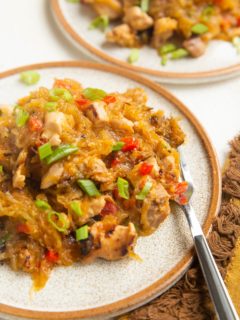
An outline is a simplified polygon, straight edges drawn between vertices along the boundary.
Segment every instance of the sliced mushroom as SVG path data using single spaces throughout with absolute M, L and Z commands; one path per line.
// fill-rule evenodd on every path
M 134 30 L 141 31 L 145 30 L 149 28 L 153 25 L 153 19 L 146 13 L 142 11 L 140 7 L 136 6 L 135 6 L 128 8 L 125 12 L 124 22 L 125 22 L 131 26 Z
M 43 177 L 41 183 L 41 189 L 46 189 L 53 185 L 57 184 L 60 180 L 64 170 L 63 164 L 60 162 L 59 162 L 52 165 L 47 172 Z

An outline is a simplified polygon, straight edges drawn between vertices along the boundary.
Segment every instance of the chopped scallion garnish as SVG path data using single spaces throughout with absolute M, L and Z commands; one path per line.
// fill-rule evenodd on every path
M 141 0 L 140 6 L 142 11 L 144 12 L 148 12 L 149 8 L 149 1 L 151 0 Z
M 0 165 L 0 172 L 2 175 L 3 171 L 3 167 L 4 166 Z
M 123 198 L 125 199 L 129 199 L 129 182 L 126 180 L 120 177 L 118 177 L 117 183 L 118 191 L 119 195 Z
M 76 230 L 76 239 L 77 241 L 86 240 L 88 237 L 88 226 L 86 225 L 84 226 L 83 226 Z
M 109 17 L 105 15 L 102 15 L 94 19 L 91 23 L 89 27 L 90 30 L 95 29 L 97 28 L 103 30 L 101 31 L 105 31 L 109 24 Z
M 45 160 L 46 164 L 50 165 L 51 164 L 68 156 L 72 154 L 77 152 L 78 151 L 78 147 L 76 146 L 65 144 L 67 145 L 62 145 L 60 146 L 51 153 Z
M 96 88 L 87 88 L 83 90 L 82 93 L 85 98 L 90 100 L 92 101 L 96 100 L 100 100 L 104 99 L 107 95 L 107 94 L 104 90 Z
M 125 143 L 120 141 L 118 142 L 114 145 L 113 144 L 112 151 L 120 151 L 125 144 Z
M 172 52 L 171 55 L 171 59 L 176 60 L 176 59 L 180 59 L 188 56 L 189 55 L 188 51 L 182 48 L 178 49 L 177 50 Z
M 44 107 L 47 111 L 51 112 L 56 110 L 57 108 L 57 102 L 49 102 L 45 103 Z
M 237 53 L 240 54 L 240 37 L 236 36 L 238 37 L 234 37 L 232 41 L 232 42 L 234 46 L 237 50 Z
M 150 191 L 152 187 L 152 183 L 151 181 L 147 181 L 144 186 L 142 190 L 136 195 L 136 199 L 139 200 L 144 200 Z
M 50 143 L 47 143 L 43 145 L 38 148 L 38 152 L 39 154 L 40 160 L 46 159 L 49 156 L 53 154 L 53 151 Z
M 79 179 L 77 182 L 81 189 L 88 195 L 92 197 L 97 196 L 101 195 L 100 194 L 100 193 L 93 181 L 92 181 L 88 179 Z
M 205 22 L 208 22 L 212 15 L 213 15 L 214 11 L 214 7 L 211 5 L 209 5 L 203 9 L 202 13 L 202 17 Z
M 209 29 L 205 24 L 199 23 L 197 24 L 195 24 L 191 29 L 191 31 L 195 34 L 201 35 L 206 33 L 210 30 Z
M 29 113 L 20 107 L 18 106 L 15 107 L 16 117 L 16 123 L 17 127 L 23 127 L 25 125 L 29 118 Z
M 161 47 L 160 47 L 158 51 L 161 56 L 172 52 L 176 50 L 177 48 L 177 46 L 175 44 L 171 43 L 167 43 L 165 44 Z
M 43 200 L 38 199 L 35 201 L 35 205 L 39 208 L 44 210 L 48 210 L 52 208 L 51 207 L 47 202 Z
M 33 85 L 37 83 L 40 79 L 40 74 L 38 72 L 30 70 L 31 71 L 26 71 L 21 73 L 20 75 L 20 79 L 24 84 L 29 85 Z
M 65 100 L 66 102 L 70 102 L 73 101 L 73 97 L 72 95 L 67 89 L 63 88 L 54 88 L 50 90 L 50 99 L 54 101 L 58 101 L 61 98 Z
M 70 206 L 71 210 L 77 214 L 79 216 L 83 216 L 83 213 L 81 209 L 79 201 L 72 201 L 70 204 Z
M 66 232 L 69 227 L 70 224 L 69 223 L 68 217 L 64 213 L 60 213 L 53 211 L 49 211 L 48 214 L 48 222 L 56 229 L 60 232 Z
M 138 61 L 140 56 L 140 52 L 139 49 L 135 48 L 133 48 L 130 53 L 129 58 L 128 56 L 128 61 L 131 65 L 132 64 Z

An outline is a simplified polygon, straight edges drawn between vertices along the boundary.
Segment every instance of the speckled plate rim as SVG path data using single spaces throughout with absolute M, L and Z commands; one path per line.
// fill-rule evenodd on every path
M 130 72 L 118 67 L 100 64 L 87 61 L 64 61 L 60 62 L 51 62 L 29 65 L 13 69 L 0 73 L 0 80 L 27 70 L 31 70 L 51 68 L 66 68 L 64 67 L 76 68 L 91 69 L 119 75 L 137 82 L 149 88 L 157 93 L 174 105 L 194 127 L 201 140 L 208 155 L 212 179 L 212 195 L 208 215 L 204 223 L 203 229 L 205 234 L 209 233 L 214 218 L 217 214 L 220 206 L 221 196 L 221 173 L 217 155 L 206 132 L 198 120 L 188 108 L 168 91 L 159 85 L 135 73 Z M 177 265 L 163 277 L 145 289 L 129 297 L 107 305 L 89 309 L 76 311 L 58 312 L 52 312 L 34 311 L 10 306 L 0 303 L 0 314 L 10 315 L 18 317 L 34 319 L 82 319 L 114 316 L 135 308 L 149 301 L 157 296 L 160 292 L 162 293 L 174 284 L 184 273 L 191 263 L 193 256 L 193 250 L 190 250 Z
M 240 73 L 240 63 L 231 65 L 231 66 L 208 71 L 186 73 L 180 72 L 170 72 L 160 71 L 133 65 L 119 59 L 113 57 L 107 54 L 103 51 L 96 48 L 90 44 L 73 29 L 66 19 L 61 9 L 60 5 L 59 0 L 51 0 L 51 5 L 54 16 L 62 29 L 67 33 L 69 37 L 81 47 L 89 54 L 93 57 L 98 57 L 102 62 L 106 62 L 112 64 L 125 68 L 131 71 L 139 72 L 146 75 L 153 77 L 153 80 L 158 81 L 173 83 L 177 83 L 177 81 L 184 83 L 195 84 L 213 81 L 220 81 L 227 78 L 235 76 Z

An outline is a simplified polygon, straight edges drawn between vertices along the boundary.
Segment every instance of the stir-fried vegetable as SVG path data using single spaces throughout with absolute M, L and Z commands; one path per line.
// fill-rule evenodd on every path
M 120 141 L 118 142 L 112 147 L 112 151 L 120 151 L 125 144 L 124 142 Z
M 109 24 L 109 20 L 108 16 L 104 15 L 102 15 L 94 19 L 91 23 L 89 27 L 90 30 L 95 29 L 97 28 L 103 30 L 101 31 L 105 31 Z
M 51 207 L 46 201 L 39 199 L 38 198 L 35 202 L 35 205 L 39 208 L 43 210 L 47 210 L 51 209 Z
M 177 50 L 172 52 L 171 55 L 171 59 L 175 60 L 176 59 L 180 59 L 188 56 L 189 55 L 188 51 L 182 48 L 178 49 Z
M 30 70 L 32 71 L 26 71 L 21 73 L 20 75 L 20 79 L 24 84 L 29 85 L 33 85 L 39 82 L 40 78 L 40 74 L 38 72 L 34 71 Z
M 144 186 L 142 190 L 136 195 L 136 199 L 139 200 L 144 200 L 150 191 L 152 187 L 152 183 L 151 181 L 147 181 Z
M 78 216 L 83 216 L 83 213 L 81 209 L 79 201 L 73 201 L 70 203 L 70 207 L 74 213 L 75 212 Z
M 88 179 L 80 179 L 76 182 L 78 182 L 78 184 L 83 191 L 88 195 L 92 197 L 99 196 L 100 194 L 100 193 L 93 181 L 92 181 Z
M 84 97 L 92 101 L 99 100 L 100 100 L 104 99 L 107 95 L 107 94 L 104 90 L 96 88 L 87 88 L 83 90 L 82 93 Z
M 203 34 L 207 32 L 208 32 L 209 28 L 205 25 L 201 23 L 197 23 L 199 24 L 194 25 L 191 30 L 194 34 L 202 35 Z
M 64 158 L 68 156 L 77 152 L 78 151 L 78 147 L 71 145 L 69 145 L 65 144 L 67 145 L 62 145 L 53 151 L 51 155 L 50 155 L 46 158 L 45 159 L 46 164 L 50 165 L 51 164 Z
M 67 89 L 63 88 L 54 88 L 50 90 L 50 99 L 54 101 L 57 101 L 62 98 L 63 99 L 67 102 L 71 102 L 73 100 L 73 96 L 72 95 Z
M 83 226 L 76 230 L 76 239 L 77 241 L 86 240 L 88 237 L 88 226 L 86 225 L 84 226 Z
M 65 213 L 60 213 L 53 211 L 48 211 L 48 222 L 56 229 L 60 232 L 61 232 L 65 233 L 69 227 L 69 221 Z
M 40 160 L 46 159 L 49 156 L 53 154 L 53 151 L 50 143 L 47 143 L 43 145 L 38 148 L 38 152 L 39 154 Z
M 135 48 L 133 48 L 130 53 L 129 58 L 128 56 L 128 61 L 131 65 L 132 64 L 138 61 L 140 57 L 140 53 L 139 49 Z
M 129 199 L 129 182 L 126 180 L 120 177 L 119 177 L 117 181 L 118 192 L 120 196 L 121 197 L 125 199 Z
M 21 127 L 25 126 L 25 125 L 27 122 L 29 118 L 29 113 L 23 109 L 19 106 L 17 106 L 16 108 L 15 106 L 16 119 L 16 123 L 17 127 Z

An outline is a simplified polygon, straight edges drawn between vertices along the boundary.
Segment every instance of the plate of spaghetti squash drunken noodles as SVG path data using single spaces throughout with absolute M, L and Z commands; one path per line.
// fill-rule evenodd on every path
M 55 18 L 62 30 L 81 48 L 83 52 L 95 59 L 123 66 L 128 69 L 146 74 L 156 81 L 180 83 L 195 83 L 220 80 L 238 73 L 240 69 L 240 4 L 238 0 L 125 0 L 88 0 L 76 1 L 60 0 L 52 0 L 52 6 Z
M 0 81 L 0 235 L 0 313 L 49 319 L 60 314 L 62 318 L 67 319 L 119 313 L 147 301 L 165 290 L 181 276 L 191 261 L 191 239 L 183 213 L 174 204 L 174 199 L 186 204 L 185 192 L 188 184 L 180 181 L 179 156 L 177 148 L 183 144 L 188 162 L 196 184 L 196 195 L 192 198 L 199 218 L 207 233 L 218 206 L 219 198 L 219 172 L 215 154 L 205 133 L 198 122 L 184 106 L 168 92 L 148 80 L 119 69 L 86 62 L 72 63 L 52 63 L 21 68 L 2 74 Z

